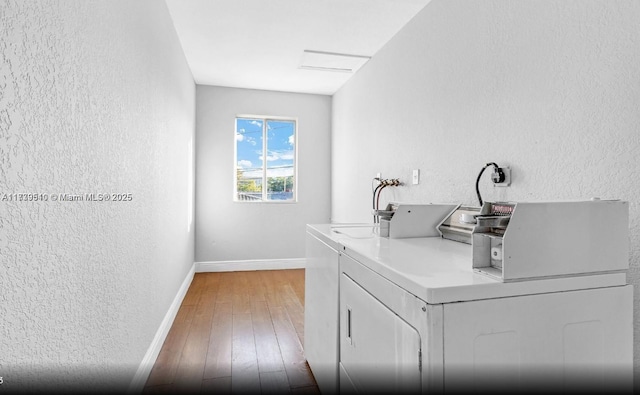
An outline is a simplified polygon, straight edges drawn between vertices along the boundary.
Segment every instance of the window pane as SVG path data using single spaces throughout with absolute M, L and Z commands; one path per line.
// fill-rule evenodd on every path
M 236 154 L 237 200 L 262 200 L 263 166 L 263 120 L 256 119 L 238 118 L 236 121 Z
M 267 179 L 267 200 L 294 200 L 295 150 L 295 122 L 291 121 L 273 120 L 267 120 L 267 143 L 266 173 Z

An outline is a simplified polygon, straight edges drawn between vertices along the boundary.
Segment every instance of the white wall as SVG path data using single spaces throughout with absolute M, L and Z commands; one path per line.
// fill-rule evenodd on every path
M 418 202 L 453 202 L 477 205 L 474 186 L 477 175 L 484 164 L 491 161 L 512 168 L 513 180 L 510 188 L 493 188 L 487 171 L 480 184 L 484 200 L 538 200 L 616 198 L 630 201 L 630 269 L 628 278 L 635 286 L 635 365 L 640 363 L 640 289 L 640 137 L 640 2 L 631 0 L 599 1 L 536 0 L 522 1 L 489 1 L 433 0 L 333 97 L 332 168 L 332 219 L 338 222 L 371 221 L 371 180 L 378 171 L 385 178 L 398 177 L 409 185 L 383 191 L 381 206 L 390 200 Z M 422 179 L 418 186 L 410 185 L 412 169 L 421 169 Z
M 197 262 L 218 262 L 304 258 L 305 252 L 305 227 L 307 223 L 325 223 L 329 221 L 330 203 L 330 130 L 331 96 L 300 94 L 197 85 L 197 98 L 196 252 L 195 257 Z M 248 114 L 297 118 L 298 180 L 298 202 L 294 204 L 280 203 L 251 203 L 233 202 L 233 191 L 235 128 L 235 116 Z
M 188 224 L 193 204 L 188 179 L 193 167 L 192 157 L 187 151 L 195 129 L 195 87 L 164 2 L 118 0 L 86 1 L 0 0 L 0 194 L 21 193 L 54 194 L 131 193 L 132 201 L 89 202 L 85 201 L 0 201 L 0 374 L 4 382 L 0 389 L 13 392 L 28 388 L 56 392 L 63 385 L 74 385 L 86 391 L 108 390 L 123 391 L 128 387 L 174 297 L 193 264 L 193 226 Z

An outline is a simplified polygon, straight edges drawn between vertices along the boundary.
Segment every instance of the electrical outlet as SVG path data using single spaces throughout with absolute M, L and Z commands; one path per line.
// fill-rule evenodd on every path
M 510 186 L 511 180 L 511 174 L 510 167 L 503 167 L 501 168 L 504 174 L 505 178 L 505 180 L 501 183 L 494 183 L 494 187 L 506 187 Z
M 381 174 L 379 171 L 377 174 L 376 172 L 376 177 L 377 179 L 381 179 Z
M 419 184 L 419 180 L 420 170 L 418 169 L 414 169 L 412 175 L 412 183 L 413 185 L 417 185 Z

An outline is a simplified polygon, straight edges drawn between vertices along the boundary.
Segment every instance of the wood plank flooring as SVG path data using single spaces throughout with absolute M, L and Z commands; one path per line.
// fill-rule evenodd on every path
M 275 394 L 320 393 L 303 354 L 304 294 L 304 269 L 285 270 L 196 273 L 144 388 L 144 393 L 254 393 Z

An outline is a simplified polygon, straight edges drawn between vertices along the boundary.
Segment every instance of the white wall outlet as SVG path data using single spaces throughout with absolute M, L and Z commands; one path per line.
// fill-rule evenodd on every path
M 379 171 L 377 174 L 376 172 L 376 177 L 377 179 L 381 179 L 381 174 Z
M 412 184 L 414 185 L 418 185 L 419 183 L 420 170 L 418 169 L 414 169 L 412 175 Z

